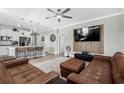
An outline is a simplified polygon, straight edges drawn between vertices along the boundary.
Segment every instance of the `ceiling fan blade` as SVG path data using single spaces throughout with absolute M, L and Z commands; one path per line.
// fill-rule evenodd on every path
M 56 17 L 56 14 L 55 16 L 47 17 L 44 19 L 50 19 L 48 18 Z
M 71 10 L 72 9 L 68 8 L 66 9 L 61 13 L 64 14 Z
M 62 19 L 58 18 L 58 22 L 61 22 L 61 20 Z
M 61 17 L 66 18 L 72 19 L 72 17 L 70 16 L 64 15 Z
M 44 19 L 48 19 L 52 17 L 47 17 Z
M 51 12 L 56 14 L 54 11 L 48 8 L 46 9 Z

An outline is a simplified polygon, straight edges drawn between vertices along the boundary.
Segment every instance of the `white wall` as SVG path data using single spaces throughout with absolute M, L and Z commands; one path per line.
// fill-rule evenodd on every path
M 43 34 L 41 35 L 45 37 L 44 46 L 46 50 L 46 51 L 56 54 L 58 54 L 58 37 L 57 30 L 53 30 L 49 31 L 40 33 Z M 50 37 L 52 34 L 55 34 L 56 38 L 57 39 L 53 42 L 51 42 Z
M 65 40 L 65 48 L 67 45 L 71 45 L 72 49 L 73 50 L 73 29 L 83 27 L 96 25 L 100 24 L 104 24 L 104 54 L 107 55 L 111 55 L 117 51 L 121 51 L 124 52 L 124 42 L 123 44 L 124 40 L 124 15 L 118 15 L 120 16 L 109 17 L 111 18 L 106 18 L 94 21 L 92 21 L 88 22 L 75 25 L 63 28 L 59 30 L 59 33 L 57 33 L 57 30 L 52 30 L 48 32 L 44 33 L 41 33 L 40 37 L 38 38 L 38 42 L 40 41 L 42 36 L 46 35 L 48 36 L 47 39 L 48 39 L 47 43 L 49 43 L 48 50 L 49 51 L 55 53 L 53 54 L 57 54 L 59 50 L 59 42 L 58 38 L 59 34 L 64 34 Z M 56 35 L 56 39 L 55 42 L 51 42 L 50 40 L 50 36 L 51 34 L 55 34 Z M 4 49 L 0 47 L 0 55 L 5 54 L 7 54 L 7 50 L 5 50 Z M 42 42 L 39 42 L 41 43 L 38 43 L 39 46 Z M 73 55 L 73 52 L 72 50 L 71 52 Z M 6 47 L 5 49 L 7 49 Z M 2 51 L 4 50 L 4 52 Z
M 119 16 L 115 16 L 111 17 L 98 20 L 84 23 L 79 24 L 63 28 L 62 29 L 63 34 L 64 32 L 65 38 L 66 40 L 65 45 L 71 45 L 73 49 L 73 29 L 82 27 L 91 26 L 95 25 L 104 24 L 104 54 L 107 55 L 113 55 L 113 53 L 117 52 L 115 51 L 120 51 L 124 52 L 124 42 L 123 44 L 124 40 L 124 15 L 117 15 Z M 73 54 L 73 51 L 72 52 Z

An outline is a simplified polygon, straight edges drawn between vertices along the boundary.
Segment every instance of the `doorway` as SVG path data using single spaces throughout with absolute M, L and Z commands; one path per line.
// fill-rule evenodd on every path
M 65 43 L 65 39 L 64 34 L 60 34 L 59 37 L 59 54 L 64 54 Z

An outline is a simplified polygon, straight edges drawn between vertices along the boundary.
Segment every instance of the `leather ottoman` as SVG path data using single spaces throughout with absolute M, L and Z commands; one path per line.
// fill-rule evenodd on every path
M 73 73 L 80 73 L 80 72 L 85 66 L 85 61 L 84 61 L 77 59 L 70 59 L 60 64 L 61 74 L 61 76 L 66 77 L 70 74 Z

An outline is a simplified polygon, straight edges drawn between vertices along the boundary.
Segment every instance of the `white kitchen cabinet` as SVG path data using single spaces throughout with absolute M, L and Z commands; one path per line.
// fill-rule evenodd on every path
M 9 29 L 2 28 L 0 31 L 0 35 L 3 36 L 12 36 L 12 31 L 13 30 Z
M 6 36 L 6 29 L 1 29 L 0 32 L 1 37 L 2 36 Z
M 0 46 L 0 56 L 3 55 L 8 55 L 9 54 L 9 50 L 7 49 L 11 46 Z
M 12 31 L 12 35 L 13 41 L 19 41 L 19 32 Z
M 6 28 L 6 36 L 12 36 L 12 30 L 7 30 Z

